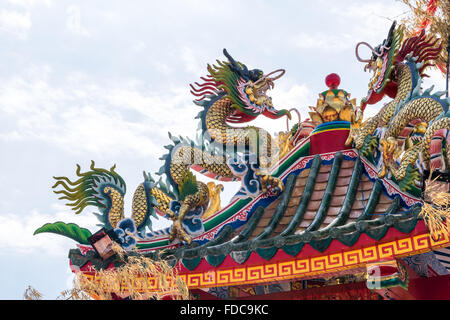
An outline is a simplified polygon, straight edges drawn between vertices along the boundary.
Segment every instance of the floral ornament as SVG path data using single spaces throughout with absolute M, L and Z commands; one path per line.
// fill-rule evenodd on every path
M 136 246 L 136 232 L 137 230 L 134 221 L 130 218 L 125 218 L 119 222 L 117 228 L 114 229 L 114 231 L 120 241 L 120 245 L 126 250 L 130 250 Z

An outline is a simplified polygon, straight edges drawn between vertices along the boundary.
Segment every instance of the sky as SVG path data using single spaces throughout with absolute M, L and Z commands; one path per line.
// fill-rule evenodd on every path
M 326 89 L 324 79 L 330 72 L 339 73 L 342 87 L 359 101 L 365 96 L 371 75 L 363 71 L 363 65 L 356 60 L 354 52 L 356 43 L 362 40 L 377 46 L 385 37 L 393 19 L 401 19 L 408 9 L 402 2 L 393 0 L 361 0 L 269 1 L 259 0 L 235 1 L 201 0 L 131 1 L 0 0 L 0 299 L 21 299 L 27 287 L 32 286 L 43 294 L 43 299 L 55 299 L 62 291 L 71 287 L 73 276 L 69 270 L 68 251 L 76 246 L 75 241 L 53 234 L 32 235 L 34 231 L 45 223 L 60 221 L 75 223 L 94 232 L 100 229 L 90 207 L 77 216 L 52 192 L 53 176 L 75 177 L 76 164 L 86 171 L 93 159 L 98 167 L 109 168 L 116 163 L 116 171 L 126 180 L 128 193 L 125 197 L 125 215 L 130 217 L 132 193 L 143 180 L 142 171 L 157 172 L 162 163 L 159 159 L 166 150 L 162 147 L 169 143 L 168 132 L 195 138 L 199 107 L 193 104 L 188 85 L 206 74 L 206 64 L 225 59 L 222 53 L 224 47 L 235 58 L 250 67 L 262 69 L 266 73 L 282 67 L 286 72 L 285 76 L 277 80 L 270 94 L 277 109 L 297 108 L 305 120 L 309 106 L 315 105 L 318 93 Z M 272 134 L 286 129 L 286 119 L 268 120 L 258 118 L 253 124 L 267 129 Z M 437 72 L 432 71 L 424 86 L 436 85 L 436 91 L 445 90 L 445 79 Z M 227 183 L 222 198 L 223 206 L 238 189 L 238 183 Z M 384 103 L 366 108 L 366 117 L 374 115 Z M 168 222 L 161 219 L 153 222 L 154 230 L 168 226 Z

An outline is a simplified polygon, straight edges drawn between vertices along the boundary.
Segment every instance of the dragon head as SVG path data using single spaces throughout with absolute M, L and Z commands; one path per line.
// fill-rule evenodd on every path
M 224 98 L 229 98 L 233 103 L 235 110 L 227 119 L 228 122 L 237 123 L 247 122 L 252 120 L 261 114 L 272 119 L 276 119 L 286 115 L 290 120 L 291 116 L 287 109 L 279 110 L 274 108 L 271 97 L 267 95 L 267 91 L 274 88 L 274 81 L 284 75 L 285 69 L 278 69 L 265 75 L 261 69 L 253 69 L 249 70 L 245 64 L 237 61 L 224 49 L 223 52 L 228 61 L 221 61 L 217 60 L 217 65 L 208 65 L 208 76 L 200 78 L 205 82 L 201 84 L 195 83 L 199 88 L 190 87 L 195 91 L 191 91 L 193 94 L 200 97 L 197 101 L 203 100 L 207 94 L 219 94 L 224 91 Z
M 396 57 L 399 52 L 400 47 L 403 37 L 404 27 L 400 26 L 396 29 L 396 22 L 394 21 L 385 40 L 380 44 L 374 48 L 366 42 L 360 42 L 356 45 L 355 52 L 358 61 L 365 63 L 364 71 L 373 72 L 373 76 L 369 82 L 368 87 L 369 90 L 367 96 L 361 101 L 363 110 L 366 104 L 373 104 L 381 100 L 384 95 L 388 94 L 391 98 L 395 97 L 397 89 L 393 72 L 395 64 L 397 63 Z M 369 59 L 362 59 L 359 54 L 358 48 L 359 49 L 360 45 L 365 45 L 371 50 L 372 54 Z
M 407 31 L 403 25 L 396 26 L 396 22 L 394 21 L 385 40 L 379 45 L 373 48 L 366 42 L 359 42 L 354 50 L 358 61 L 366 63 L 364 69 L 373 72 L 373 76 L 369 82 L 369 90 L 366 98 L 362 99 L 362 108 L 364 109 L 367 104 L 374 104 L 381 100 L 386 94 L 393 99 L 396 96 L 398 87 L 398 77 L 395 67 L 401 63 L 406 63 L 410 65 L 415 78 L 427 76 L 424 71 L 427 67 L 436 65 L 436 61 L 440 58 L 443 46 L 442 39 L 437 38 L 432 35 L 426 36 L 424 28 L 417 34 L 405 35 Z M 372 54 L 369 59 L 364 59 L 360 58 L 358 50 L 360 45 L 365 45 L 371 50 Z

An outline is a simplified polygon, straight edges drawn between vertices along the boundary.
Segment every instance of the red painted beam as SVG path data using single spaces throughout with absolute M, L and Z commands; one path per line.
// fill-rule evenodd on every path
M 262 295 L 258 295 L 236 298 L 239 300 L 358 300 L 379 300 L 380 298 L 378 294 L 369 290 L 364 281 L 355 283 L 321 287 L 302 290 L 295 290 Z
M 417 300 L 450 300 L 450 274 L 448 275 L 439 276 L 427 278 L 420 278 L 414 279 L 409 283 L 408 290 Z

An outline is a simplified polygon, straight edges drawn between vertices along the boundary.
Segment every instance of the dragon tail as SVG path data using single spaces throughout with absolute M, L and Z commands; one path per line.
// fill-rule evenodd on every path
M 76 175 L 80 178 L 75 181 L 71 181 L 66 177 L 53 177 L 56 181 L 52 188 L 60 187 L 62 189 L 54 190 L 54 193 L 63 195 L 58 199 L 70 201 L 65 204 L 73 209 L 77 215 L 80 213 L 88 206 L 97 206 L 101 213 L 96 215 L 106 228 L 116 227 L 117 223 L 124 218 L 124 196 L 126 192 L 126 185 L 123 179 L 114 171 L 115 165 L 108 170 L 99 168 L 95 168 L 95 162 L 91 161 L 90 171 L 82 172 L 80 167 L 77 163 Z
M 63 195 L 59 199 L 64 200 L 68 200 L 67 206 L 71 207 L 77 214 L 81 213 L 87 206 L 94 206 L 100 209 L 100 214 L 94 213 L 106 229 L 116 228 L 121 220 L 125 219 L 124 212 L 124 198 L 126 191 L 126 185 L 121 176 L 114 171 L 115 165 L 109 170 L 99 168 L 95 168 L 95 162 L 91 161 L 90 171 L 85 172 L 81 172 L 81 167 L 77 165 L 76 175 L 80 178 L 76 181 L 72 181 L 66 177 L 54 177 L 56 182 L 53 186 L 54 189 L 59 187 L 59 190 L 54 190 L 54 193 Z M 131 217 L 138 231 L 142 231 L 147 227 L 151 230 L 151 216 L 157 217 L 156 213 L 163 213 L 168 210 L 170 201 L 173 200 L 167 193 L 163 191 L 164 187 L 160 188 L 156 188 L 154 179 L 149 175 L 144 172 L 144 182 L 139 185 L 134 193 L 132 205 L 132 213 Z

